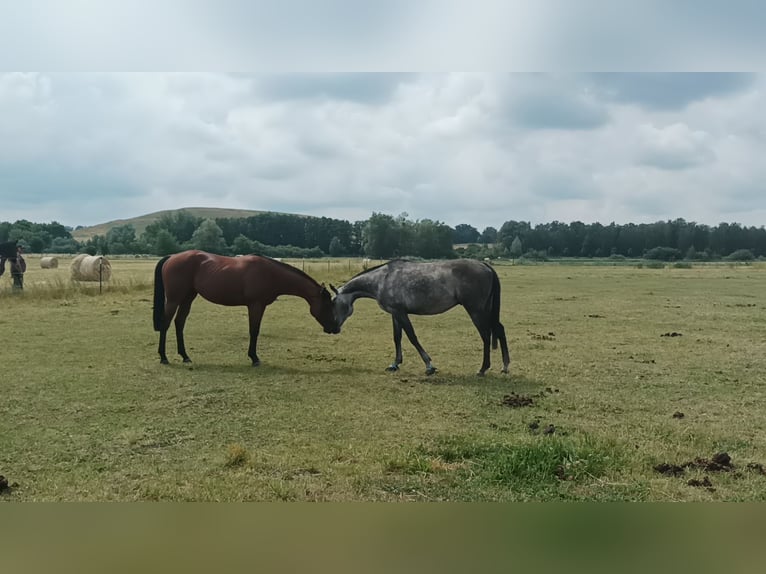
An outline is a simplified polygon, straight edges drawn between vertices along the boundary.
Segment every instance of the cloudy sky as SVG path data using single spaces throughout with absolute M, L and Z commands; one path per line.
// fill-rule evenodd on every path
M 406 74 L 372 73 L 324 74 L 7 73 L 0 76 L 0 220 L 58 221 L 68 225 L 89 225 L 164 209 L 199 206 L 281 211 L 356 220 L 368 218 L 373 211 L 484 227 L 500 227 L 505 220 L 639 222 L 680 217 L 712 225 L 725 220 L 760 226 L 766 223 L 766 76 L 735 73 L 614 73 Z

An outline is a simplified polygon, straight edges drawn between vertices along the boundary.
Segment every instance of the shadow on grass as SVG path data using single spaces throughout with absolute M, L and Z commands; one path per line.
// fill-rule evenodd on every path
M 420 373 L 415 375 L 395 373 L 391 375 L 405 382 L 416 382 L 424 384 L 447 386 L 459 386 L 472 387 L 489 391 L 495 391 L 525 393 L 536 393 L 542 391 L 545 385 L 541 382 L 519 374 L 488 373 L 481 378 L 475 374 L 450 374 L 439 372 L 430 376 Z

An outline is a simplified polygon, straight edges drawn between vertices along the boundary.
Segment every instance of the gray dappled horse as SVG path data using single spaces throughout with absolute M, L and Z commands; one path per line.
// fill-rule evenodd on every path
M 354 301 L 359 298 L 374 298 L 381 308 L 392 315 L 395 358 L 387 370 L 396 371 L 402 362 L 401 338 L 403 330 L 424 361 L 427 375 L 437 372 L 428 354 L 419 343 L 408 315 L 430 315 L 442 313 L 460 304 L 465 308 L 479 332 L 484 344 L 482 365 L 477 374 L 482 376 L 490 366 L 490 341 L 495 349 L 499 340 L 501 346 L 503 365 L 502 373 L 507 373 L 510 360 L 504 328 L 499 319 L 500 303 L 500 284 L 495 270 L 488 264 L 474 260 L 461 260 L 422 262 L 395 260 L 359 273 L 337 290 L 334 302 L 337 323 L 339 328 L 353 312 Z

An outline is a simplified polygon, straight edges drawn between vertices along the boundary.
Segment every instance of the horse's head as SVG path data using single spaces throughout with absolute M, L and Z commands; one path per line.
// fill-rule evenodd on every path
M 354 298 L 348 294 L 339 293 L 335 289 L 336 296 L 333 301 L 335 316 L 339 330 L 343 323 L 352 315 Z
M 334 311 L 333 300 L 331 294 L 324 285 L 321 285 L 318 297 L 314 299 L 310 306 L 310 311 L 312 315 L 322 326 L 325 333 L 332 334 L 336 334 L 340 332 L 340 326 L 337 322 Z

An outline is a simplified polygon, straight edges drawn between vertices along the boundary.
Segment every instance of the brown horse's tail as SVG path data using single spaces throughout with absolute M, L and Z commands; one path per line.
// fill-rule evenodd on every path
M 500 310 L 501 288 L 498 276 L 494 269 L 488 265 L 492 273 L 492 284 L 490 294 L 490 318 L 492 329 L 492 333 L 491 340 L 493 349 L 497 349 L 498 345 L 498 337 L 504 336 L 504 329 L 500 321 Z
M 170 256 L 165 256 L 156 263 L 154 278 L 154 300 L 153 313 L 154 331 L 162 331 L 164 321 L 165 299 L 165 293 L 164 284 L 162 276 L 162 268 Z

